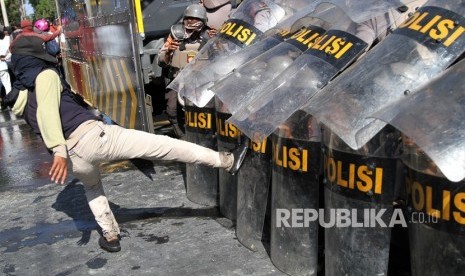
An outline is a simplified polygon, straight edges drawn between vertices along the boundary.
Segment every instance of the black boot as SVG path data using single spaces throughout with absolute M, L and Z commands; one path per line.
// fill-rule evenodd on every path
M 121 248 L 119 240 L 119 236 L 117 239 L 110 242 L 106 240 L 103 236 L 101 236 L 98 242 L 100 247 L 105 250 L 109 252 L 118 252 L 122 249 Z

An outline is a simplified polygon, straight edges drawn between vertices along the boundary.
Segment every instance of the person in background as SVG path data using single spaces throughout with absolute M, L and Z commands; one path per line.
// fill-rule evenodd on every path
M 8 51 L 8 55 L 6 56 L 6 60 L 8 67 L 8 69 L 12 86 L 14 84 L 15 80 L 15 79 L 11 62 L 11 53 L 12 52 Z M 7 26 L 3 29 L 5 30 L 5 35 L 9 35 L 10 37 L 10 45 L 14 38 L 14 34 L 18 28 L 14 25 L 10 25 L 12 26 Z M 12 87 L 12 92 L 14 88 Z
M 8 69 L 7 58 L 9 55 L 9 49 L 11 41 L 10 40 L 10 36 L 7 30 L 2 30 L 0 33 L 0 80 L 2 85 L 4 89 L 4 95 L 2 90 L 1 99 L 2 99 L 1 108 L 6 110 L 7 106 L 4 101 L 4 98 L 11 92 L 12 88 L 10 76 Z
M 158 62 L 161 67 L 166 68 L 165 77 L 169 83 L 176 77 L 180 70 L 186 66 L 195 56 L 199 50 L 207 41 L 211 37 L 209 33 L 210 29 L 207 25 L 207 13 L 205 8 L 199 4 L 193 4 L 188 6 L 184 12 L 182 24 L 176 24 L 171 27 L 171 32 L 168 36 L 163 46 L 160 50 L 158 56 Z M 180 126 L 182 118 L 178 109 L 178 96 L 176 91 L 170 89 L 166 91 L 165 97 L 167 101 L 166 113 L 170 122 L 173 126 L 176 136 L 179 138 L 183 136 L 183 131 Z
M 58 61 L 57 67 L 58 67 L 60 74 L 64 76 L 65 73 L 62 64 L 61 48 L 60 44 L 61 34 L 52 40 L 47 41 L 45 45 L 47 52 L 53 56 L 57 57 Z M 57 27 L 49 20 L 43 18 L 38 20 L 34 24 L 34 31 L 39 34 L 53 34 L 57 31 Z
M 26 59 L 20 64 L 19 68 L 12 68 L 15 81 L 13 83 L 12 93 L 8 94 L 4 99 L 3 104 L 10 107 L 14 106 L 21 91 L 26 91 L 34 86 L 34 79 L 30 78 L 29 75 L 33 75 L 42 70 L 42 65 L 32 60 Z M 54 40 L 61 32 L 61 26 L 58 26 L 56 31 L 50 34 L 44 32 L 33 26 L 32 22 L 29 20 L 21 20 L 21 32 L 18 32 L 9 46 L 11 54 L 12 53 L 11 49 L 17 40 L 22 39 L 31 39 L 34 37 L 40 40 L 48 48 L 49 45 L 53 45 Z M 58 67 L 58 64 L 54 65 Z
M 20 23 L 19 25 L 17 21 L 16 23 L 12 24 L 9 29 L 11 38 L 11 41 L 13 41 L 15 37 L 21 33 L 22 31 L 21 26 L 20 28 Z
M 37 20 L 34 24 L 33 30 L 38 34 L 43 35 L 51 35 L 58 31 L 54 27 L 54 31 L 52 33 L 50 22 L 45 19 L 41 19 Z M 45 42 L 45 46 L 48 53 L 54 56 L 58 57 L 61 51 L 58 41 L 58 36 L 55 37 L 55 38 Z
M 53 33 L 54 32 L 57 30 L 57 26 L 55 22 L 55 20 L 51 19 L 49 21 L 48 19 L 49 27 L 49 32 Z
M 34 24 L 33 30 L 37 33 L 42 34 L 44 33 L 49 34 L 50 28 L 48 21 L 42 18 L 43 19 L 38 19 Z
M 32 36 L 32 35 L 40 37 L 44 42 L 46 42 L 54 39 L 60 35 L 61 31 L 61 26 L 58 26 L 55 31 L 56 32 L 50 33 L 45 32 L 41 31 L 39 34 L 36 27 L 36 31 L 34 30 L 34 26 L 30 20 L 22 20 L 21 23 L 21 28 L 22 30 L 21 35 L 28 36 Z M 19 37 L 20 36 L 16 36 L 15 39 Z M 48 22 L 47 25 L 48 27 Z

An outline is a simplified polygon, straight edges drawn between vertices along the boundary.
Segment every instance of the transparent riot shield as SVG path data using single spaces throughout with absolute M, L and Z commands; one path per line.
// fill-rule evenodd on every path
M 268 233 L 269 229 L 269 224 L 265 226 L 265 218 L 269 209 L 268 202 L 271 179 L 271 160 L 272 144 L 270 139 L 265 139 L 259 142 L 255 142 L 251 141 L 249 145 L 249 151 L 237 176 L 237 208 L 236 235 L 238 239 L 243 245 L 251 250 L 256 251 L 262 247 L 262 243 L 263 233 Z
M 236 52 L 242 48 L 252 44 L 256 42 L 262 38 L 264 32 L 275 26 L 281 21 L 287 18 L 296 12 L 296 9 L 300 9 L 308 5 L 313 0 L 292 0 L 288 1 L 278 0 L 262 0 L 258 1 L 250 0 L 245 0 L 237 9 L 218 31 L 218 35 L 208 41 L 206 45 L 202 48 L 191 63 L 181 71 L 179 75 L 172 81 L 168 87 L 176 91 L 190 100 L 199 107 L 198 101 L 204 96 L 201 92 L 198 96 L 195 88 L 203 86 L 203 83 L 198 83 L 195 74 L 205 68 L 215 60 L 222 55 Z M 210 94 L 209 99 L 203 102 L 208 102 L 211 98 Z
M 359 37 L 357 24 L 339 14 L 336 26 L 323 35 L 321 39 L 312 45 L 278 76 L 254 95 L 246 95 L 249 96 L 241 100 L 241 108 L 228 120 L 238 126 L 244 134 L 255 139 L 261 139 L 268 136 L 281 124 L 287 120 L 295 111 L 340 72 L 348 66 L 367 49 L 368 43 Z M 389 26 L 387 21 L 380 29 L 388 30 Z M 241 94 L 237 91 L 234 95 Z
M 285 41 L 239 67 L 226 77 L 220 80 L 210 88 L 215 94 L 224 104 L 233 115 L 242 105 L 247 103 L 247 99 L 253 98 L 261 89 L 293 63 L 293 61 L 318 40 L 326 31 L 319 26 L 314 25 L 310 25 L 301 29 Z M 343 13 L 341 9 L 335 9 L 336 11 L 334 19 L 338 18 L 337 16 Z
M 396 9 L 403 6 L 415 1 L 417 0 L 367 0 L 363 1 L 351 0 L 324 0 L 320 2 L 326 2 L 338 6 L 344 10 L 346 14 L 350 17 L 352 21 L 357 22 L 362 22 L 372 18 L 377 15 L 385 12 L 391 9 Z
M 465 268 L 465 224 L 464 215 L 465 181 L 453 182 L 446 179 L 433 161 L 408 137 L 404 135 L 404 150 L 402 158 L 406 168 L 406 216 L 409 222 L 408 226 L 412 275 L 462 275 Z
M 464 74 L 465 70 L 465 61 L 462 60 L 426 85 L 408 95 L 402 100 L 395 103 L 373 115 L 399 129 L 403 134 L 403 148 L 402 159 L 407 171 L 405 187 L 407 192 L 407 210 L 406 214 L 409 222 L 410 248 L 412 275 L 461 275 L 465 269 L 465 221 L 463 217 L 465 190 L 464 172 L 465 150 L 464 146 L 465 86 Z
M 382 132 L 380 139 L 373 139 L 360 150 L 353 150 L 327 128 L 324 128 L 323 139 L 324 179 L 324 208 L 325 246 L 325 274 L 330 275 L 387 275 L 391 234 L 391 228 L 399 223 L 405 227 L 406 223 L 402 224 L 403 220 L 400 213 L 394 211 L 393 202 L 397 197 L 396 188 L 399 184 L 399 177 L 402 171 L 398 163 L 398 159 L 400 144 L 399 133 L 392 128 L 386 127 Z
M 453 66 L 438 77 L 420 89 L 415 90 L 372 116 L 392 125 L 409 137 L 432 159 L 434 163 L 449 180 L 455 182 L 462 181 L 465 177 L 465 132 L 465 111 L 464 107 L 465 99 L 465 80 L 464 76 L 465 70 L 465 64 L 463 60 Z
M 184 107 L 185 111 L 185 140 L 209 148 L 217 150 L 216 123 L 215 103 L 212 101 L 204 107 L 200 108 L 194 105 L 186 98 Z M 208 206 L 216 206 L 218 203 L 218 169 L 208 167 L 202 165 L 186 164 L 186 182 L 187 198 L 196 203 Z
M 239 129 L 232 124 L 226 122 L 231 115 L 226 108 L 222 105 L 221 101 L 215 100 L 217 136 L 218 146 L 218 151 L 230 151 L 238 146 L 241 142 L 241 133 Z M 220 213 L 225 217 L 231 220 L 236 220 L 237 216 L 237 204 L 238 174 L 232 175 L 220 169 L 219 174 L 219 201 Z
M 269 212 L 270 208 L 268 204 L 269 194 L 271 179 L 271 159 L 272 143 L 270 138 L 266 138 L 258 142 L 251 141 L 249 153 L 246 157 L 238 175 L 237 208 L 236 234 L 239 241 L 246 247 L 254 251 L 261 247 L 263 233 L 267 233 L 270 229 L 270 225 L 265 225 L 266 216 Z M 312 16 L 302 18 L 295 24 L 293 28 L 300 30 L 310 22 L 314 25 L 322 20 Z
M 185 111 L 186 125 L 186 140 L 213 149 L 217 149 L 216 121 L 215 104 L 214 99 L 210 99 L 208 103 L 201 102 L 199 107 L 186 99 Z M 187 164 L 186 177 L 186 181 L 187 195 L 188 199 L 196 203 L 209 206 L 214 206 L 218 204 L 218 170 L 198 165 Z M 294 15 L 285 20 L 272 29 L 267 31 L 268 38 L 257 43 L 254 48 L 260 52 L 277 44 L 288 36 L 289 36 L 291 28 L 295 21 L 306 14 L 310 9 L 306 7 Z M 211 77 L 224 71 L 229 63 L 222 63 L 223 59 L 218 58 L 216 62 L 209 65 L 208 74 L 204 74 L 206 70 L 198 71 L 196 77 L 196 81 L 201 82 L 203 77 Z M 241 59 L 247 59 L 242 55 L 238 55 L 232 59 L 236 62 Z M 220 64 L 223 66 L 215 67 L 215 64 Z M 221 179 L 228 178 L 225 174 Z M 207 97 L 202 97 L 202 99 L 207 99 Z
M 236 68 L 280 43 L 295 33 L 301 26 L 305 26 L 309 24 L 304 17 L 311 13 L 321 13 L 322 6 L 318 11 L 314 11 L 315 7 L 313 4 L 305 7 L 274 27 L 264 33 L 262 39 L 251 45 L 240 49 L 236 52 L 229 52 L 219 56 L 213 60 L 210 64 L 201 70 L 195 72 L 195 83 L 191 83 L 189 89 L 193 90 L 197 94 L 196 98 L 199 100 L 195 103 L 202 108 L 214 95 L 209 89 L 216 81 L 224 77 Z
M 461 1 L 446 1 L 432 0 L 420 8 L 407 20 L 356 64 L 344 72 L 335 80 L 310 99 L 304 108 L 308 113 L 314 115 L 347 143 L 351 148 L 356 149 L 360 148 L 385 126 L 384 122 L 366 117 L 388 104 L 402 97 L 406 91 L 412 90 L 425 83 L 438 74 L 455 61 L 465 50 L 464 20 L 465 6 Z
M 320 132 L 318 124 L 312 117 L 302 112 L 295 114 L 279 127 L 271 137 L 273 144 L 271 204 L 270 256 L 273 263 L 280 270 L 290 275 L 317 275 L 318 269 L 318 219 L 321 163 L 321 155 Z M 308 220 L 307 217 L 314 217 Z
M 260 102 L 261 100 L 259 96 L 266 89 L 270 87 L 266 86 L 271 82 L 295 60 L 295 56 L 300 53 L 293 49 L 290 49 L 289 44 L 298 45 L 305 44 L 302 50 L 307 50 L 315 43 L 315 48 L 321 47 L 327 51 L 339 52 L 341 56 L 348 45 L 339 41 L 331 41 L 330 38 L 333 34 L 326 39 L 322 36 L 312 39 L 305 36 L 302 37 L 298 34 L 285 41 L 236 69 L 226 77 L 218 81 L 208 89 L 217 95 L 228 108 L 232 114 L 235 114 L 240 108 L 249 104 L 250 100 L 256 98 Z M 348 1 L 334 1 L 337 5 L 325 3 L 326 7 L 333 6 L 326 11 L 325 20 L 337 25 L 339 23 L 341 31 L 353 27 L 350 23 L 358 21 L 353 21 L 349 16 L 345 14 L 346 10 L 358 20 L 367 18 L 369 19 L 377 15 L 386 13 L 388 11 L 383 7 L 388 6 L 389 1 L 371 1 L 374 7 L 367 7 L 354 3 L 361 1 L 350 0 Z M 307 30 L 303 30 L 309 37 L 313 34 Z M 311 29 L 315 26 L 308 26 L 307 29 Z
M 270 215 L 270 207 L 268 203 L 270 197 L 271 169 L 271 155 L 272 147 L 271 136 L 258 142 L 250 141 L 250 149 L 238 174 L 237 185 L 237 208 L 236 235 L 239 241 L 246 247 L 254 251 L 260 248 L 262 243 L 263 233 L 269 234 L 270 228 L 269 221 L 265 218 Z M 322 27 L 324 23 L 320 18 L 324 16 L 322 13 L 328 9 L 320 6 L 318 7 L 320 19 L 314 16 L 315 12 L 311 15 L 300 19 L 294 25 L 291 29 L 300 30 L 307 25 L 316 25 Z M 245 50 L 238 52 L 239 53 L 249 50 L 255 46 L 251 46 Z M 264 224 L 267 220 L 269 224 Z

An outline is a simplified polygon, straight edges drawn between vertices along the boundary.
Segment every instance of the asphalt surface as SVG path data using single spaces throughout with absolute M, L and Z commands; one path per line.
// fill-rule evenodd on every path
M 156 162 L 145 163 L 121 162 L 102 165 L 104 188 L 122 230 L 122 251 L 118 253 L 108 253 L 101 250 L 98 245 L 99 232 L 86 201 L 82 184 L 70 174 L 65 186 L 53 183 L 47 178 L 52 159 L 40 140 L 22 120 L 13 116 L 10 111 L 0 111 L 0 272 L 4 275 L 216 275 L 284 275 L 271 264 L 266 244 L 257 252 L 253 252 L 241 245 L 236 237 L 233 223 L 220 215 L 217 208 L 203 206 L 190 202 L 185 196 L 184 165 L 178 163 Z

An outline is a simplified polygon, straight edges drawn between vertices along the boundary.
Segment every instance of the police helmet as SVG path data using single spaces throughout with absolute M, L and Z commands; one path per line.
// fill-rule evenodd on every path
M 187 17 L 201 19 L 199 20 L 203 21 L 205 25 L 207 21 L 207 15 L 205 7 L 199 4 L 192 4 L 188 6 L 184 12 L 183 17 L 183 19 Z
M 208 9 L 215 9 L 226 4 L 230 2 L 230 0 L 204 0 L 203 2 L 204 6 Z

